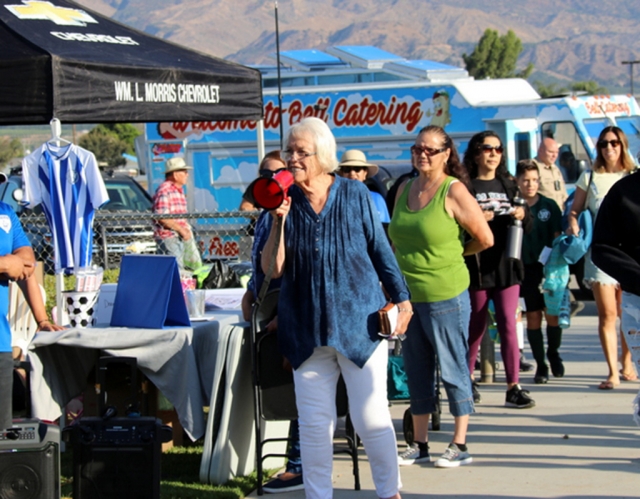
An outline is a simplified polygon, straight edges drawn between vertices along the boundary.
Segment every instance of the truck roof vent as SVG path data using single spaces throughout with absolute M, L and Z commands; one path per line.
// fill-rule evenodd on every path
M 280 59 L 281 63 L 289 65 L 296 69 L 303 71 L 317 71 L 336 68 L 348 68 L 349 64 L 334 56 L 322 51 L 313 49 L 307 50 L 296 50 L 284 51 L 280 53 Z
M 384 69 L 403 74 L 417 78 L 430 81 L 437 81 L 457 79 L 471 79 L 468 73 L 465 69 L 429 60 L 401 60 L 396 62 L 389 62 L 384 64 Z
M 350 63 L 352 67 L 371 69 L 382 69 L 385 63 L 396 61 L 404 61 L 402 57 L 373 46 L 334 46 L 326 49 L 328 53 L 336 56 L 344 61 Z

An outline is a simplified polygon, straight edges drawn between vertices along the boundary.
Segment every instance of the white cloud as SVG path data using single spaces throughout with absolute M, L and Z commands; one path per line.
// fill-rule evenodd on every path
M 251 162 L 245 161 L 241 161 L 238 165 L 237 170 L 242 182 L 248 185 L 252 181 L 256 178 L 258 171 L 258 163 Z
M 217 211 L 219 206 L 217 201 L 215 197 L 211 191 L 204 188 L 200 188 L 196 187 L 194 190 L 194 207 L 195 211 Z
M 454 107 L 458 109 L 462 109 L 470 107 L 470 106 L 464 98 L 459 91 L 456 91 L 453 97 L 450 102 L 452 107 Z
M 218 188 L 229 187 L 244 191 L 245 185 L 239 169 L 236 168 L 230 165 L 226 165 L 221 168 L 219 177 L 214 178 L 213 188 Z M 255 168 L 253 176 L 255 178 Z

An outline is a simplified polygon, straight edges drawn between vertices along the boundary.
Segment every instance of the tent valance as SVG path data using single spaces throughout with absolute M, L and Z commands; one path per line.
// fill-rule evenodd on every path
M 185 121 L 259 120 L 262 116 L 262 93 L 260 71 L 197 52 L 135 30 L 67 0 L 0 0 L 0 78 L 2 89 L 0 100 L 0 124 L 45 124 L 55 117 L 66 123 Z

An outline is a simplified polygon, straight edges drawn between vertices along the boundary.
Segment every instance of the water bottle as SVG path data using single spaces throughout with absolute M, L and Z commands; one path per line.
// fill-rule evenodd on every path
M 509 228 L 507 238 L 507 258 L 521 259 L 523 235 L 523 228 L 521 220 L 514 219 L 512 224 Z M 524 206 L 525 202 L 522 198 L 514 198 L 513 203 L 515 207 Z
M 570 328 L 570 294 L 569 290 L 565 288 L 560 307 L 558 319 L 559 319 L 559 326 L 563 329 Z

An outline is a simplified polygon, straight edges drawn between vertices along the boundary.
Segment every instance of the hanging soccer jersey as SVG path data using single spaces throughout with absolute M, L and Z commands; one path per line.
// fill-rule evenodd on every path
M 93 223 L 95 210 L 109 200 L 107 192 L 94 155 L 90 152 L 72 144 L 61 147 L 46 143 L 22 160 L 23 169 L 24 199 L 30 209 L 41 203 L 51 230 L 55 253 L 55 270 L 87 266 L 91 264 L 93 241 Z

